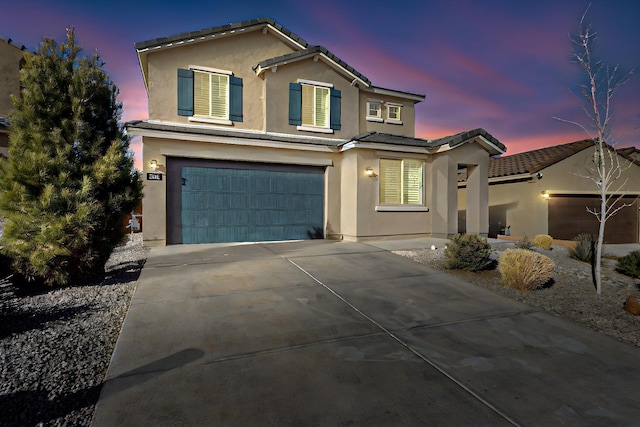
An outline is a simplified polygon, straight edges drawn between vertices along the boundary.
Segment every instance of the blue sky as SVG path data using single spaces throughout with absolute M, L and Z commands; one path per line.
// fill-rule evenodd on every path
M 326 0 L 322 2 L 280 1 L 143 1 L 16 0 L 0 0 L 0 33 L 34 51 L 44 36 L 63 41 L 66 27 L 75 26 L 77 39 L 87 53 L 98 51 L 106 62 L 105 68 L 120 89 L 124 108 L 124 120 L 147 119 L 146 95 L 134 46 L 137 42 L 259 17 L 270 17 L 310 43 L 324 46 L 370 79 L 374 85 L 423 94 L 427 98 L 416 107 L 416 136 L 430 139 L 480 127 L 492 134 L 507 146 L 509 154 L 574 141 L 588 136 L 576 126 L 559 121 L 555 117 L 587 124 L 581 100 L 571 93 L 581 76 L 577 65 L 571 63 L 568 35 L 576 31 L 581 16 L 591 2 L 587 19 L 599 34 L 594 53 L 608 65 L 619 64 L 624 71 L 640 68 L 640 2 L 630 0 L 538 0 L 534 2 L 496 0 L 402 1 L 348 1 Z M 617 147 L 640 146 L 640 71 L 614 97 L 615 120 L 612 134 Z M 138 142 L 132 146 L 139 152 Z

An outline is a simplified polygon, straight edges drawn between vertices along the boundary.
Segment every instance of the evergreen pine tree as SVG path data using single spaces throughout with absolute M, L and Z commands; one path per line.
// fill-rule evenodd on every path
M 0 159 L 0 216 L 6 220 L 1 246 L 4 254 L 11 259 L 13 271 L 26 279 L 51 285 L 66 285 L 101 274 L 112 251 L 124 238 L 123 222 L 127 213 L 131 212 L 141 197 L 142 186 L 129 153 L 129 141 L 120 123 L 122 105 L 117 99 L 118 89 L 103 69 L 103 62 L 97 53 L 89 57 L 81 55 L 81 49 L 76 43 L 73 29 L 68 29 L 65 42 L 59 44 L 51 39 L 45 39 L 36 54 L 26 56 L 26 62 L 20 73 L 21 97 L 13 97 L 14 109 L 10 115 L 11 127 L 8 159 Z

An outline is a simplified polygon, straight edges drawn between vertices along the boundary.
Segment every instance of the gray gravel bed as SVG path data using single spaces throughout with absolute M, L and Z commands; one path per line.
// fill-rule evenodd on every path
M 0 426 L 89 426 L 107 368 L 142 267 L 147 257 L 148 249 L 142 246 L 142 234 L 136 234 L 126 244 L 115 249 L 106 266 L 103 280 L 93 284 L 37 292 L 17 289 L 9 281 L 0 277 Z
M 553 314 L 607 335 L 619 341 L 625 342 L 640 347 L 640 317 L 627 312 L 622 308 L 627 297 L 640 289 L 640 280 L 625 276 L 615 271 L 616 259 L 603 258 L 603 270 L 602 293 L 598 297 L 592 282 L 590 264 L 572 259 L 565 248 L 554 245 L 551 250 L 534 249 L 554 260 L 555 270 L 553 281 L 547 287 L 535 291 L 523 292 L 502 285 L 498 269 L 476 273 L 457 270 L 445 270 L 443 266 L 444 258 L 444 248 L 404 251 L 396 251 L 395 253 L 408 257 L 416 261 L 459 277 L 471 283 L 507 297 L 541 309 Z M 492 257 L 496 260 L 500 253 L 506 249 L 514 247 L 514 243 L 498 243 L 492 245 L 494 250 Z

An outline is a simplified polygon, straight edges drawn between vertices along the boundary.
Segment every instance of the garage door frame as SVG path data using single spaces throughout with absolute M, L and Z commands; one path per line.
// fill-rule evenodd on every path
M 183 167 L 198 167 L 224 169 L 236 169 L 287 172 L 325 174 L 325 166 L 311 166 L 253 162 L 231 161 L 174 157 L 167 157 L 166 161 L 167 165 L 167 186 L 166 207 L 167 217 L 166 226 L 167 244 L 182 244 L 183 240 L 182 233 L 182 173 Z M 325 199 L 323 195 L 323 205 Z

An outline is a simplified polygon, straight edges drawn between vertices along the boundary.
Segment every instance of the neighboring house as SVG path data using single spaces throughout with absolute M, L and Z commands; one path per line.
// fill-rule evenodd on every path
M 537 234 L 548 234 L 557 239 L 570 240 L 580 233 L 598 234 L 598 222 L 595 216 L 587 211 L 587 207 L 599 209 L 600 199 L 594 182 L 581 176 L 586 174 L 588 166 L 593 165 L 594 145 L 593 140 L 584 140 L 502 157 L 492 158 L 489 164 L 489 232 L 491 236 L 504 233 L 504 228 L 510 226 L 511 235 L 533 237 Z M 605 232 L 605 243 L 635 243 L 640 241 L 640 215 L 638 198 L 640 194 L 640 162 L 628 156 L 636 149 L 618 150 L 620 163 L 625 169 L 622 176 L 613 187 L 629 206 L 622 209 L 607 221 Z M 466 191 L 462 179 L 460 192 L 463 196 Z M 459 211 L 464 217 L 464 205 Z
M 470 212 L 465 227 L 469 232 L 488 235 L 487 175 L 490 156 L 504 153 L 506 147 L 481 128 L 434 141 L 415 137 L 415 104 L 424 100 L 424 95 L 375 86 L 367 77 L 321 46 L 313 46 L 270 19 L 262 18 L 136 43 L 136 48 L 148 96 L 149 120 L 128 122 L 128 133 L 142 137 L 145 192 L 143 203 L 145 245 L 320 238 L 359 240 L 374 238 L 433 236 L 449 237 L 457 232 L 457 173 L 462 164 L 470 171 L 468 186 L 474 190 L 465 202 Z
M 0 35 L 0 156 L 8 156 L 8 136 L 10 127 L 8 115 L 13 106 L 11 99 L 11 95 L 18 96 L 20 92 L 20 86 L 19 73 L 20 69 L 24 63 L 24 54 L 26 50 L 25 46 L 19 45 L 14 42 L 9 38 Z

